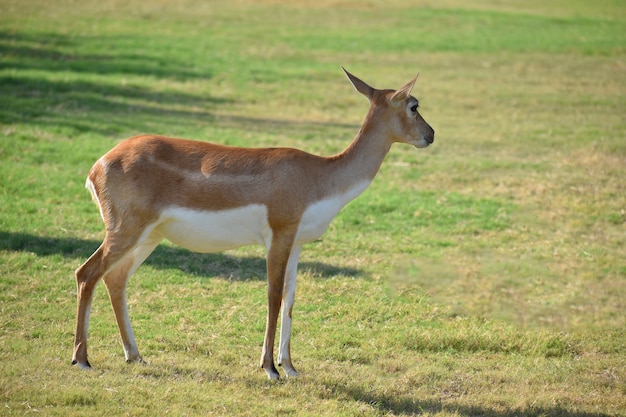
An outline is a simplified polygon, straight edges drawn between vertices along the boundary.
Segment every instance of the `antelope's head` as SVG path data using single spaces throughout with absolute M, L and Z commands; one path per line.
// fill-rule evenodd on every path
M 434 142 L 434 130 L 423 118 L 419 112 L 419 101 L 410 94 L 417 80 L 417 76 L 398 90 L 377 90 L 344 69 L 345 73 L 356 90 L 368 98 L 371 104 L 370 115 L 377 113 L 376 120 L 382 120 L 385 124 L 392 141 L 411 144 L 418 148 L 425 148 Z

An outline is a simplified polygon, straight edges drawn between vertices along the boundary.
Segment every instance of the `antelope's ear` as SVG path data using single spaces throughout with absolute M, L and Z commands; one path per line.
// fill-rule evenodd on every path
M 396 91 L 391 98 L 391 102 L 398 103 L 404 101 L 410 97 L 412 90 L 417 79 L 419 75 L 418 73 L 414 78 L 405 85 Z
M 366 83 L 350 73 L 342 66 L 343 71 L 344 71 L 351 83 L 357 91 L 367 97 L 371 102 L 375 89 Z

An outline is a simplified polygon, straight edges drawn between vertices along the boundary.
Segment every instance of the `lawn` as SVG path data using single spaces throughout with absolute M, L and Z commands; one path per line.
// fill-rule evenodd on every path
M 626 4 L 621 1 L 381 1 L 141 1 L 137 0 L 33 1 L 0 0 L 0 415 L 39 415 L 446 416 L 626 416 Z M 145 366 L 126 364 L 104 285 L 98 287 L 92 311 L 89 343 L 92 373 L 70 367 L 76 312 L 75 270 L 97 248 L 104 235 L 99 214 L 83 185 L 91 164 L 123 138 L 146 132 L 248 147 L 287 146 L 329 156 L 349 145 L 369 107 L 367 101 L 352 88 L 341 70 L 341 65 L 377 88 L 398 88 L 420 72 L 415 91 L 423 116 L 436 130 L 434 145 L 423 150 L 395 144 L 370 188 L 341 212 L 321 239 L 302 248 L 294 313 L 292 355 L 301 377 L 270 382 L 258 365 L 266 317 L 265 261 L 262 248 L 252 247 L 216 254 L 193 254 L 164 241 L 131 279 L 128 291 L 130 313 Z

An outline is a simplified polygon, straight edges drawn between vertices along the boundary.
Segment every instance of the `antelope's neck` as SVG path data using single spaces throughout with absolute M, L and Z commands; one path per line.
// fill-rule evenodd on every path
M 328 182 L 319 181 L 326 184 L 322 193 L 322 197 L 317 199 L 306 208 L 301 218 L 296 240 L 298 244 L 313 241 L 323 234 L 332 220 L 346 204 L 361 194 L 369 185 L 375 176 L 390 147 L 390 143 L 386 137 L 379 135 L 373 130 L 361 129 L 349 147 L 343 152 L 328 159 L 329 163 L 327 172 L 324 173 Z M 334 191 L 329 194 L 328 189 L 332 189 Z
M 343 172 L 336 174 L 336 177 L 357 183 L 365 182 L 370 183 L 376 175 L 391 146 L 391 141 L 378 129 L 375 126 L 365 123 L 360 130 L 350 145 L 341 153 L 331 158 L 336 169 Z

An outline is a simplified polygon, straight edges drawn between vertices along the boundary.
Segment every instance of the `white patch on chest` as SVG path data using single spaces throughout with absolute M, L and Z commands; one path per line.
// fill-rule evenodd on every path
M 268 223 L 267 208 L 263 205 L 254 204 L 247 206 L 230 210 L 208 211 L 194 210 L 189 208 L 173 207 L 167 209 L 163 212 L 156 230 L 163 234 L 165 238 L 176 244 L 192 251 L 201 253 L 218 252 L 253 244 L 259 244 L 264 246 L 271 241 L 272 233 Z
M 301 245 L 312 241 L 319 238 L 327 229 L 332 220 L 345 205 L 363 192 L 369 185 L 370 181 L 363 181 L 355 185 L 343 194 L 338 194 L 328 198 L 315 202 L 306 209 L 302 216 L 296 239 L 296 243 Z

